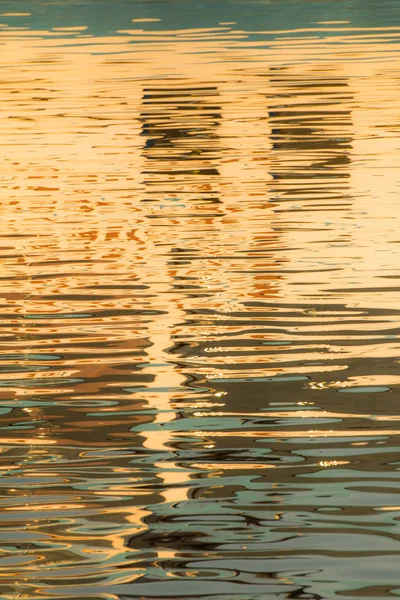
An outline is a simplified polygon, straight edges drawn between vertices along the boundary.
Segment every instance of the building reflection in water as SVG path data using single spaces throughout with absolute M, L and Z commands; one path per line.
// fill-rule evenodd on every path
M 194 592 L 248 597 L 277 593 L 299 597 L 332 597 L 340 587 L 339 569 L 371 571 L 368 560 L 390 560 L 396 524 L 392 487 L 396 472 L 398 323 L 396 285 L 382 287 L 382 279 L 396 279 L 398 264 L 398 141 L 396 68 L 390 58 L 397 50 L 394 31 L 359 33 L 320 23 L 311 32 L 247 33 L 227 24 L 206 30 L 165 30 L 130 21 L 111 36 L 86 38 L 85 29 L 41 31 L 12 27 L 2 35 L 2 109 L 11 113 L 2 134 L 7 172 L 0 188 L 2 313 L 0 406 L 2 488 L 1 507 L 2 549 L 8 553 L 0 575 L 10 598 L 17 574 L 22 576 L 18 595 L 88 597 L 159 597 L 188 597 Z

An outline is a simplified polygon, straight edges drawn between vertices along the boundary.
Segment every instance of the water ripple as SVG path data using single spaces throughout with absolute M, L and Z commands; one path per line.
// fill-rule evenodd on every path
M 314 0 L 144 2 L 85 2 L 53 3 L 0 0 L 2 146 L 0 259 L 0 593 L 4 600 L 66 598 L 114 600 L 169 598 L 216 600 L 363 598 L 380 599 L 398 596 L 399 488 L 399 301 L 398 0 L 330 3 Z

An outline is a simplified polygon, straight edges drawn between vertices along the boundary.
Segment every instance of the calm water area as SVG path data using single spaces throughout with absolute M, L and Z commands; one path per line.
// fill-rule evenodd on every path
M 382 599 L 400 597 L 400 0 L 0 0 L 0 600 L 145 600 Z

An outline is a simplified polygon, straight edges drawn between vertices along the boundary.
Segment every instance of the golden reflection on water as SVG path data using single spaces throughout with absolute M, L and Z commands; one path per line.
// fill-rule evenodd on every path
M 114 598 L 272 598 L 385 597 L 398 588 L 398 507 L 393 500 L 398 491 L 398 413 L 399 141 L 398 26 L 355 26 L 340 13 L 305 27 L 247 30 L 229 19 L 208 27 L 164 29 L 159 18 L 140 14 L 106 35 L 92 34 L 90 26 L 56 22 L 40 28 L 28 25 L 34 11 L 13 12 L 0 1 L 1 85 L 2 133 L 0 287 L 1 308 L 0 447 L 0 588 L 3 598 Z

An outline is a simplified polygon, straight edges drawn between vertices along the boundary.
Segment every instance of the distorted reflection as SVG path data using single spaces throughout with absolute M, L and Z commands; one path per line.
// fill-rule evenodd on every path
M 167 598 L 239 600 L 269 598 L 384 598 L 399 595 L 398 567 L 399 373 L 399 157 L 398 0 L 332 3 L 321 0 L 215 1 L 124 2 L 111 7 L 107 1 L 58 3 L 0 0 L 1 90 L 3 166 L 0 189 L 1 322 L 0 383 L 0 589 L 3 600 L 65 598 L 114 600 Z

